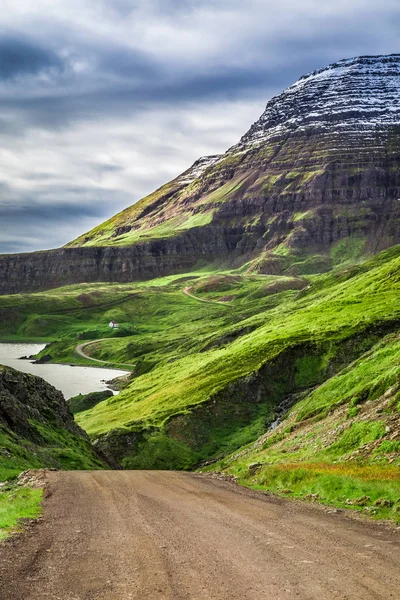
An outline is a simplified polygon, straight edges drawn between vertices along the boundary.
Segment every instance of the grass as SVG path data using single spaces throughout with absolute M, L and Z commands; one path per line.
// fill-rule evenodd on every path
M 4 540 L 12 533 L 20 530 L 21 526 L 22 519 L 33 519 L 38 517 L 42 513 L 41 504 L 43 493 L 42 489 L 33 489 L 28 487 L 18 488 L 11 485 L 9 490 L 0 492 L 0 541 Z
M 400 315 L 397 299 L 399 290 L 399 270 L 400 260 L 397 258 L 377 267 L 372 260 L 369 269 L 347 280 L 328 285 L 321 290 L 298 297 L 288 293 L 277 306 L 268 307 L 268 297 L 254 301 L 238 300 L 237 306 L 226 308 L 219 305 L 199 305 L 195 300 L 183 299 L 175 292 L 170 292 L 168 312 L 163 312 L 160 295 L 155 299 L 159 310 L 154 310 L 151 330 L 132 340 L 133 352 L 148 359 L 152 356 L 157 364 L 149 373 L 135 379 L 117 398 L 98 405 L 91 412 L 80 414 L 80 423 L 94 436 L 112 429 L 143 421 L 152 425 L 160 425 L 169 416 L 209 399 L 230 383 L 258 369 L 266 362 L 273 359 L 286 348 L 304 342 L 334 344 L 366 331 L 378 321 L 384 324 L 395 321 Z M 113 357 L 126 360 L 127 340 L 117 342 L 105 342 L 96 357 L 102 358 L 116 349 L 118 354 Z M 172 318 L 176 321 L 173 331 L 165 328 Z M 186 321 L 188 306 L 192 316 Z
M 12 307 L 14 328 L 18 335 L 43 335 L 58 339 L 45 350 L 57 361 L 78 362 L 73 349 L 83 339 L 105 337 L 89 348 L 93 356 L 112 365 L 128 364 L 132 365 L 132 377 L 121 393 L 77 414 L 77 421 L 94 439 L 112 435 L 125 466 L 136 467 L 190 468 L 206 459 L 224 457 L 262 436 L 275 416 L 276 407 L 294 393 L 298 398 L 288 415 L 288 431 L 277 430 L 273 441 L 268 437 L 262 450 L 254 451 L 251 459 L 259 460 L 258 452 L 264 453 L 274 465 L 287 460 L 330 463 L 371 444 L 371 459 L 387 465 L 394 451 L 378 451 L 379 445 L 390 441 L 384 434 L 384 421 L 364 415 L 364 405 L 379 399 L 398 380 L 399 344 L 396 334 L 400 320 L 398 299 L 400 283 L 400 247 L 395 247 L 362 264 L 337 268 L 327 274 L 302 276 L 264 276 L 244 271 L 219 271 L 217 266 L 201 268 L 190 273 L 130 284 L 93 284 L 65 287 L 42 294 L 0 298 L 0 309 L 5 312 Z M 336 410 L 341 410 L 337 434 L 329 445 L 325 443 L 324 425 Z M 120 322 L 128 335 L 110 338 L 107 323 L 113 318 Z M 227 304 L 205 304 L 184 295 L 181 290 L 188 285 L 199 298 L 211 300 L 227 299 Z M 134 451 L 126 441 L 131 434 L 139 435 Z M 361 419 L 367 422 L 362 425 L 353 422 Z M 392 414 L 400 399 L 393 403 Z
M 207 469 L 225 472 L 237 476 L 241 484 L 275 493 L 359 511 L 377 518 L 391 519 L 400 523 L 400 417 L 397 404 L 400 391 L 400 334 L 389 334 L 343 369 L 300 399 L 288 411 L 277 428 L 264 434 L 254 443 L 226 457 Z
M 398 335 L 385 339 L 383 342 L 373 347 L 370 352 L 363 354 L 361 358 L 344 369 L 336 376 L 320 386 L 305 399 L 296 406 L 297 420 L 301 421 L 325 412 L 333 407 L 350 401 L 353 407 L 360 403 L 376 398 L 386 389 L 399 380 L 400 376 L 400 343 Z
M 74 356 L 74 349 L 79 337 L 92 330 L 94 337 L 110 335 L 105 325 L 99 332 L 98 326 L 113 318 L 136 329 L 135 335 L 105 341 L 92 348 L 94 357 L 116 364 L 131 364 L 134 369 L 139 360 L 155 366 L 150 371 L 138 377 L 115 399 L 100 404 L 88 414 L 82 414 L 80 420 L 91 434 L 97 435 L 115 427 L 138 421 L 159 425 L 171 414 L 204 401 L 229 383 L 253 371 L 287 347 L 302 341 L 340 340 L 364 330 L 377 320 L 388 321 L 399 315 L 397 296 L 399 286 L 397 274 L 399 258 L 391 258 L 382 265 L 371 262 L 369 268 L 348 279 L 325 278 L 324 288 L 311 284 L 304 294 L 295 290 L 270 295 L 262 293 L 269 281 L 274 282 L 280 278 L 246 277 L 231 282 L 222 290 L 202 291 L 200 283 L 205 284 L 211 277 L 207 274 L 191 274 L 197 283 L 194 293 L 214 300 L 220 295 L 232 295 L 233 306 L 205 305 L 184 296 L 181 291 L 184 284 L 177 277 L 146 284 L 77 286 L 53 291 L 45 295 L 37 294 L 17 297 L 20 304 L 18 333 L 22 336 L 40 330 L 50 337 L 57 335 L 62 339 L 50 349 L 56 359 L 65 362 L 79 361 Z M 7 307 L 8 297 L 1 297 L 0 306 Z M 111 296 L 114 304 L 108 308 Z
M 323 463 L 310 463 L 276 465 L 263 470 L 252 478 L 252 487 L 269 491 L 290 497 L 295 497 L 308 500 L 317 500 L 325 504 L 332 505 L 342 508 L 349 508 L 380 519 L 391 519 L 400 523 L 399 473 L 398 469 L 352 465 L 335 465 Z M 244 477 L 243 483 L 248 482 L 248 478 Z
M 0 426 L 0 444 L 1 458 L 0 481 L 10 480 L 26 469 L 50 467 L 61 469 L 97 469 L 105 467 L 93 453 L 92 449 L 85 439 L 71 433 L 59 426 L 49 423 L 44 424 L 38 421 L 30 421 L 30 429 L 25 436 L 13 433 L 4 426 Z

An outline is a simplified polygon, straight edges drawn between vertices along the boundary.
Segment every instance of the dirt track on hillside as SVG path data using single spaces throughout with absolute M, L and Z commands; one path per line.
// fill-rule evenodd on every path
M 99 338 L 101 339 L 94 340 L 80 344 L 75 347 L 75 352 L 80 356 L 91 361 L 105 365 L 113 365 L 125 367 L 133 368 L 133 364 L 116 363 L 113 361 L 106 361 L 94 358 L 84 352 L 85 348 L 91 345 L 108 340 L 114 340 L 117 338 Z
M 257 599 L 346 600 L 398 599 L 400 592 L 400 532 L 374 523 L 365 523 L 315 507 L 278 499 L 240 488 L 232 484 L 186 473 L 135 471 L 50 473 L 44 518 L 25 535 L 0 546 L 0 600 L 130 600 L 238 600 Z
M 200 302 L 210 304 L 217 304 L 227 306 L 229 306 L 229 304 L 230 303 L 219 300 L 212 300 L 198 297 L 191 292 L 192 287 L 185 287 L 182 291 L 185 295 Z

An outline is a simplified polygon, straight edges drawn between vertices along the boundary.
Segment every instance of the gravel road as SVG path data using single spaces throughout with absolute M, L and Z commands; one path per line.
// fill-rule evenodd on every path
M 158 600 L 276 600 L 296 598 L 302 600 L 345 600 L 400 599 L 400 532 L 395 529 L 334 514 L 318 507 L 279 499 L 243 489 L 232 484 L 189 473 L 137 471 L 99 471 L 95 472 L 57 472 L 49 474 L 48 496 L 44 505 L 44 518 L 24 535 L 0 546 L 0 600 Z

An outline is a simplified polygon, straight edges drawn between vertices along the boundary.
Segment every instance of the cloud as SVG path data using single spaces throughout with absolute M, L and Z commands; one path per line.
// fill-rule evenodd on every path
M 56 53 L 37 44 L 29 39 L 17 34 L 6 33 L 0 36 L 0 79 L 7 80 L 20 76 L 33 75 L 54 71 L 60 73 L 64 67 L 63 62 Z
M 186 169 L 200 155 L 221 152 L 236 142 L 262 112 L 268 99 L 295 81 L 300 75 L 339 59 L 360 54 L 390 53 L 398 51 L 399 1 L 389 0 L 378 6 L 371 0 L 304 0 L 300 3 L 293 0 L 172 0 L 40 0 L 3 0 L 0 24 L 0 251 L 46 248 L 61 245 L 130 204 Z

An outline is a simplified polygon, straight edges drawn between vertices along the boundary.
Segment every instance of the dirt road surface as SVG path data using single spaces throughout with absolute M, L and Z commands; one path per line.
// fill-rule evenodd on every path
M 49 496 L 45 501 L 45 517 L 26 534 L 0 546 L 0 600 L 158 600 L 275 600 L 296 598 L 302 600 L 360 600 L 400 598 L 400 532 L 371 522 L 362 522 L 312 506 L 278 499 L 240 488 L 232 484 L 188 473 L 136 471 L 49 473 Z
M 227 306 L 229 306 L 229 304 L 230 303 L 219 300 L 212 300 L 198 297 L 191 292 L 192 287 L 185 287 L 182 291 L 185 295 L 200 302 L 204 303 L 213 304 L 217 304 Z
M 132 370 L 133 366 L 132 364 L 116 363 L 112 361 L 106 361 L 94 358 L 89 355 L 85 354 L 85 348 L 91 345 L 108 340 L 116 338 L 99 338 L 101 339 L 94 340 L 80 344 L 75 347 L 75 352 L 82 357 L 89 360 L 94 362 L 99 363 L 106 365 L 114 365 L 118 366 L 127 367 Z

